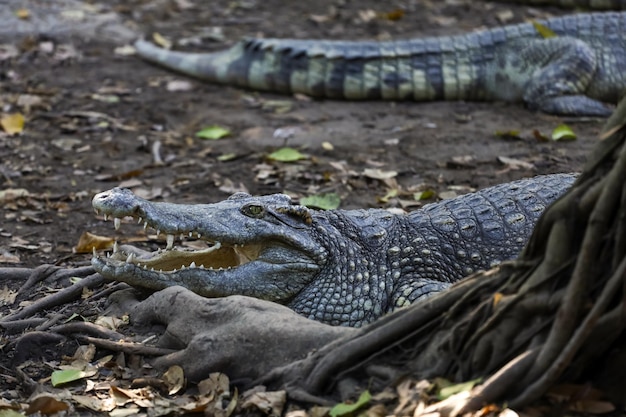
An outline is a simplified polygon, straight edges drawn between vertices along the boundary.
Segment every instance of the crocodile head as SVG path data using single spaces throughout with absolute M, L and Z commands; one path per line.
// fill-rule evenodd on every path
M 166 248 L 146 255 L 135 255 L 115 247 L 112 255 L 101 257 L 94 253 L 92 263 L 95 269 L 107 278 L 128 283 L 133 286 L 158 290 L 173 285 L 182 285 L 203 296 L 216 297 L 238 294 L 286 303 L 314 278 L 327 261 L 329 251 L 312 239 L 314 228 L 312 214 L 307 208 L 293 204 L 288 196 L 281 194 L 259 197 L 238 193 L 219 203 L 190 205 L 148 201 L 135 195 L 129 189 L 116 188 L 96 195 L 92 202 L 93 207 L 106 218 L 113 218 L 116 229 L 120 226 L 122 218 L 131 217 L 146 227 L 166 236 Z M 183 239 L 203 240 L 204 249 L 193 250 L 176 246 L 179 237 Z

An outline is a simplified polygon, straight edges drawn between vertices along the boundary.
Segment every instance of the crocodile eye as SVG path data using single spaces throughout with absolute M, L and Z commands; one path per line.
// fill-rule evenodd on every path
M 243 206 L 241 210 L 242 210 L 243 214 L 248 215 L 246 216 L 257 218 L 261 217 L 264 213 L 264 207 L 258 204 L 249 204 L 244 206 Z

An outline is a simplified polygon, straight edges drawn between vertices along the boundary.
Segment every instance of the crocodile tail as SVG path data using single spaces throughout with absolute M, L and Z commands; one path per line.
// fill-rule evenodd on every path
M 508 37 L 505 28 L 462 36 L 416 39 L 381 42 L 300 40 L 288 39 L 245 39 L 226 50 L 210 53 L 187 53 L 161 49 L 145 41 L 138 41 L 135 46 L 139 56 L 158 65 L 207 81 L 258 90 L 285 93 L 300 93 L 315 97 L 355 100 L 377 99 L 422 101 L 448 99 L 488 99 L 484 86 L 484 62 L 493 59 L 494 49 Z M 529 24 L 524 32 L 535 32 Z M 521 31 L 515 28 L 513 36 L 519 36 Z
M 213 53 L 194 53 L 174 51 L 169 50 L 158 47 L 151 43 L 144 40 L 137 40 L 134 45 L 138 56 L 147 61 L 177 72 L 210 82 L 243 86 L 247 86 L 246 74 L 239 74 L 231 68 L 233 63 L 237 61 L 240 56 L 240 45 L 237 45 L 227 50 Z M 240 75 L 241 81 L 236 75 Z

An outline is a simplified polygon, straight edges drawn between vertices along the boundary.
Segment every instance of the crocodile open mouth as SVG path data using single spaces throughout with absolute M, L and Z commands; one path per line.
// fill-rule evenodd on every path
M 111 253 L 107 254 L 107 260 L 117 261 L 135 265 L 144 269 L 161 272 L 174 272 L 188 268 L 197 268 L 209 270 L 222 270 L 235 268 L 259 259 L 261 252 L 269 245 L 256 243 L 248 244 L 225 244 L 219 241 L 211 241 L 194 232 L 181 233 L 181 243 L 189 243 L 184 246 L 174 246 L 175 235 L 166 233 L 166 248 L 151 252 L 127 246 L 120 248 L 116 242 Z M 119 229 L 121 222 L 121 218 L 114 218 L 115 230 Z M 148 222 L 144 222 L 144 230 L 151 227 Z M 197 240 L 187 240 L 187 235 L 193 238 L 197 236 Z M 98 256 L 94 248 L 94 258 Z M 157 230 L 157 238 L 161 231 Z

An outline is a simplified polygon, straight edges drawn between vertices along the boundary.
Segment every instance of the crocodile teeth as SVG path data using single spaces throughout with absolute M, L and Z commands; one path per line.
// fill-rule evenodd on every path
M 196 268 L 196 265 L 194 261 L 192 261 L 192 262 L 189 266 L 189 268 Z
M 201 234 L 199 233 L 197 233 L 197 238 L 200 239 L 201 238 Z
M 131 263 L 133 261 L 134 255 L 133 253 L 130 253 L 127 258 L 126 261 L 126 263 Z
M 193 232 L 190 231 L 189 233 L 189 237 L 192 237 L 193 233 Z
M 115 241 L 113 247 L 113 252 L 116 253 L 117 253 L 119 249 L 118 243 L 119 242 Z
M 174 239 L 174 235 L 168 234 L 166 238 L 167 244 L 166 249 L 168 249 L 168 250 L 173 248 Z
M 115 230 L 118 230 L 120 228 L 121 224 L 121 219 L 119 218 L 114 218 L 114 226 Z
M 97 252 L 96 251 L 95 246 L 92 246 L 92 253 L 95 258 L 97 256 Z
M 103 213 L 103 217 L 104 221 L 107 221 L 108 219 L 108 215 L 105 213 Z
M 138 217 L 138 221 L 137 224 L 141 224 L 143 220 L 141 217 Z
M 147 229 L 148 225 L 147 221 L 144 221 L 143 227 L 145 231 Z

